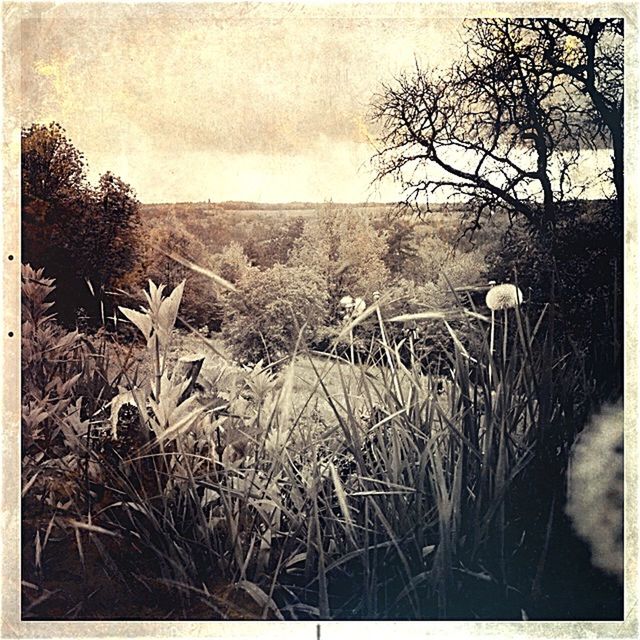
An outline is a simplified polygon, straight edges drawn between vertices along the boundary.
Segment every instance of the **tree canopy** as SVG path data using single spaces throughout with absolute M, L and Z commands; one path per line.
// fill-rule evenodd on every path
M 72 320 L 78 307 L 99 309 L 102 293 L 106 287 L 115 283 L 132 269 L 139 249 L 139 203 L 132 188 L 110 172 L 102 175 L 96 188 L 87 183 L 84 157 L 67 137 L 64 129 L 57 122 L 48 125 L 34 124 L 22 130 L 22 261 L 43 268 L 57 280 L 56 309 L 61 319 L 68 322 Z

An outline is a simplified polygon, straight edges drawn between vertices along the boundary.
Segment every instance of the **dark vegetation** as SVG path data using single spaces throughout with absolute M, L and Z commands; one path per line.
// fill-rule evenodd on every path
M 41 618 L 172 618 L 621 619 L 621 584 L 590 566 L 588 548 L 574 536 L 564 513 L 569 449 L 591 413 L 622 394 L 622 131 L 621 22 L 485 20 L 469 23 L 467 56 L 443 76 L 419 69 L 383 90 L 374 108 L 386 145 L 378 157 L 380 174 L 401 176 L 408 206 L 221 203 L 140 205 L 130 187 L 109 173 L 93 188 L 86 183 L 83 158 L 56 123 L 23 130 L 23 300 L 23 616 Z M 615 152 L 608 199 L 586 200 L 570 174 L 587 144 L 610 145 Z M 490 317 L 483 300 L 490 280 L 515 283 L 524 292 L 524 304 Z M 178 327 L 200 346 L 188 364 L 168 358 Z M 368 309 L 360 318 L 344 318 L 340 298 L 363 297 Z M 407 183 L 404 168 L 418 164 L 426 177 L 434 164 L 448 175 Z M 474 159 L 456 167 L 439 150 L 461 144 Z M 294 389 L 303 369 L 310 377 L 304 392 Z M 73 589 L 63 579 L 65 570 L 82 579 Z M 440 193 L 464 205 L 428 202 Z M 555 92 L 559 78 L 574 91 Z M 489 341 L 490 324 L 498 336 L 495 348 Z M 530 168 L 519 169 L 524 147 Z M 200 372 L 205 357 L 214 367 Z

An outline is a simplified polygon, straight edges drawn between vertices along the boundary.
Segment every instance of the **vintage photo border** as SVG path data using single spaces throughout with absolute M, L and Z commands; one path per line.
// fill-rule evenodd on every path
M 69 622 L 20 621 L 20 491 L 21 487 L 20 426 L 20 144 L 21 116 L 19 23 L 22 17 L 29 12 L 31 2 L 2 2 L 3 98 L 2 237 L 2 377 L 1 466 L 2 508 L 0 558 L 2 593 L 0 603 L 0 638 L 124 637 L 295 638 L 334 638 L 356 633 L 378 638 L 400 633 L 406 637 L 510 637 L 555 638 L 601 637 L 632 638 L 638 636 L 638 321 L 640 314 L 638 300 L 638 197 L 639 173 L 638 134 L 640 130 L 638 107 L 638 80 L 639 64 L 638 41 L 638 4 L 632 0 L 620 2 L 495 2 L 491 3 L 447 2 L 412 2 L 428 5 L 430 17 L 550 16 L 565 17 L 625 17 L 625 313 L 625 570 L 624 621 L 620 622 L 331 622 L 186 622 L 168 621 L 146 622 Z M 299 2 L 313 6 L 320 2 Z

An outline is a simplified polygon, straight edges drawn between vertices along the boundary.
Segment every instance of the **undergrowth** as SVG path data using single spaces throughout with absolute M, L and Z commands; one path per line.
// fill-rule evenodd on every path
M 168 357 L 184 285 L 169 292 L 151 282 L 144 309 L 121 308 L 122 316 L 138 329 L 144 342 L 146 366 L 138 371 L 130 346 L 105 333 L 97 339 L 62 331 L 48 313 L 54 283 L 28 267 L 23 268 L 23 570 L 25 577 L 24 617 L 36 617 L 54 593 L 47 587 L 47 560 L 68 540 L 82 568 L 82 597 L 63 617 L 89 617 L 96 589 L 89 564 L 93 561 L 133 605 L 146 594 L 165 594 L 168 617 L 296 619 L 517 619 L 535 617 L 546 570 L 553 519 L 563 499 L 569 448 L 589 408 L 592 387 L 578 353 L 558 353 L 551 337 L 553 318 L 547 306 L 534 316 L 523 305 L 495 314 L 495 346 L 490 343 L 491 318 L 461 302 L 456 310 L 384 320 L 380 301 L 338 334 L 327 353 L 312 352 L 301 341 L 282 362 L 240 368 L 224 360 L 208 337 L 194 331 L 202 351 L 172 364 Z M 432 322 L 449 337 L 445 366 L 430 367 L 422 353 L 390 339 L 390 323 Z M 377 318 L 380 329 L 368 352 L 355 360 L 338 347 L 360 322 Z M 202 374 L 202 360 L 215 354 L 217 367 Z M 297 372 L 302 365 L 311 379 L 301 388 Z M 327 408 L 320 420 L 316 411 L 319 397 Z

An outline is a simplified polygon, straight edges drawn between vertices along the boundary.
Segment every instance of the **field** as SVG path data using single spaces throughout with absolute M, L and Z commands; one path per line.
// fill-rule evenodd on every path
M 21 317 L 8 308 L 10 356 L 20 335 L 20 440 L 6 454 L 20 463 L 21 517 L 21 581 L 5 599 L 14 605 L 1 630 L 24 635 L 54 632 L 45 620 L 166 620 L 169 635 L 185 620 L 374 621 L 619 621 L 618 625 L 579 626 L 583 634 L 638 635 L 634 590 L 624 591 L 636 562 L 629 516 L 637 475 L 625 458 L 629 437 L 629 348 L 635 346 L 632 287 L 625 278 L 635 216 L 625 179 L 625 40 L 632 18 L 462 17 L 467 12 L 416 5 L 172 4 L 135 6 L 13 3 L 6 20 L 9 75 L 23 80 L 6 119 L 10 154 L 18 163 L 6 201 L 19 204 L 22 223 L 5 245 L 7 272 L 20 279 Z M 531 633 L 554 633 L 557 629 L 536 624 Z

